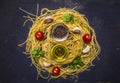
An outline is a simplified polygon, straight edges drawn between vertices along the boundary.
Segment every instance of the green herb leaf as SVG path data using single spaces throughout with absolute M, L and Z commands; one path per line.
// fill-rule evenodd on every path
M 46 51 L 39 51 L 38 49 L 34 49 L 32 52 L 32 56 L 35 58 L 37 58 L 41 56 L 42 58 L 44 56 L 45 52 Z
M 84 64 L 80 56 L 77 57 L 70 63 L 69 67 L 72 69 L 76 69 L 81 67 L 85 65 Z
M 45 53 L 45 51 L 40 51 L 39 54 L 42 58 L 43 57 Z
M 80 60 L 78 64 L 82 67 L 83 65 L 84 67 L 84 64 L 82 60 Z
M 34 57 L 38 57 L 39 55 L 39 53 L 37 49 L 34 49 L 32 52 L 32 56 Z
M 74 22 L 73 18 L 71 21 L 71 24 L 75 23 Z
M 62 20 L 66 22 L 70 22 L 72 25 L 74 22 L 74 16 L 71 14 L 67 14 L 63 16 L 62 19 Z
M 72 69 L 74 69 L 74 65 L 70 65 L 68 66 Z
M 78 61 L 77 60 L 73 60 L 72 64 L 75 65 L 79 64 L 78 63 Z

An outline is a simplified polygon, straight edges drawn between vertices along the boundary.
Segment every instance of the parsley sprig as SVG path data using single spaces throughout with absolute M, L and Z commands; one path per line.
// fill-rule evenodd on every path
M 72 25 L 74 22 L 74 16 L 72 14 L 68 13 L 69 14 L 65 14 L 62 18 L 62 20 L 66 22 L 70 22 Z

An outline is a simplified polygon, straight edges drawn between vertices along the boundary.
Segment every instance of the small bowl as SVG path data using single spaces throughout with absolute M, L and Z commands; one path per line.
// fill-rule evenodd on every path
M 51 56 L 53 59 L 54 60 L 58 62 L 62 62 L 65 61 L 68 56 L 68 50 L 67 46 L 61 44 L 58 44 L 54 45 L 51 49 Z
M 51 34 L 53 39 L 59 42 L 62 41 L 66 40 L 69 34 L 69 31 L 67 26 L 63 23 L 58 23 L 54 25 L 53 25 L 51 30 Z

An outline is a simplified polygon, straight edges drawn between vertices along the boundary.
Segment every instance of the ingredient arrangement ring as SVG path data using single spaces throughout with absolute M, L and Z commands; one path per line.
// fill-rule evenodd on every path
M 25 17 L 28 19 L 24 22 L 28 21 L 28 20 L 33 22 L 33 24 L 30 29 L 28 35 L 28 36 L 25 42 L 26 46 L 26 53 L 30 55 L 30 60 L 31 58 L 32 63 L 36 68 L 39 76 L 45 79 L 57 78 L 61 77 L 65 78 L 70 75 L 74 75 L 73 76 L 84 71 L 91 66 L 93 61 L 98 55 L 100 51 L 100 47 L 96 39 L 96 35 L 94 30 L 89 24 L 84 15 L 78 12 L 73 9 L 66 8 L 62 8 L 54 10 L 51 10 L 44 8 L 41 10 L 41 15 L 39 16 L 35 16 L 35 18 L 33 18 L 30 16 L 31 14 Z M 21 10 L 27 13 L 29 13 L 22 9 Z

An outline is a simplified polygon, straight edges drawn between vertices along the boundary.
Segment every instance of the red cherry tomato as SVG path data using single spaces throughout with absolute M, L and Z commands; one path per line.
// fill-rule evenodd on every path
M 59 75 L 60 73 L 60 68 L 58 67 L 54 67 L 52 70 L 53 75 Z
M 86 44 L 87 43 L 91 42 L 92 38 L 90 34 L 86 34 L 83 36 L 83 40 Z
M 44 33 L 41 31 L 37 31 L 35 34 L 36 39 L 41 40 L 45 39 L 44 38 Z

